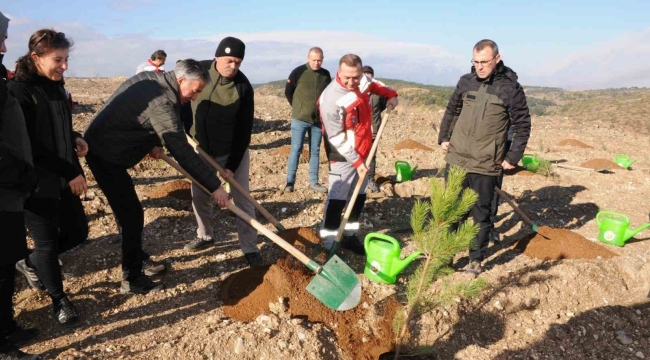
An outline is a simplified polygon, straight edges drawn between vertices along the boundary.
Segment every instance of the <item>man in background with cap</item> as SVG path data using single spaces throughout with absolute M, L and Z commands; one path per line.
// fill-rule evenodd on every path
M 288 160 L 287 182 L 284 191 L 293 192 L 299 160 L 302 150 L 306 132 L 309 139 L 309 148 L 310 158 L 309 163 L 310 183 L 309 188 L 320 193 L 326 193 L 328 189 L 318 183 L 320 146 L 322 137 L 321 124 L 316 103 L 319 96 L 331 81 L 330 73 L 325 69 L 321 67 L 324 58 L 322 49 L 318 47 L 312 47 L 308 53 L 308 62 L 297 67 L 290 74 L 285 86 L 285 95 L 292 108 L 291 131 L 291 150 Z
M 219 44 L 215 54 L 215 59 L 200 62 L 209 73 L 214 81 L 202 91 L 192 103 L 192 111 L 194 115 L 194 122 L 191 132 L 201 147 L 224 169 L 225 173 L 220 174 L 227 182 L 231 177 L 249 193 L 249 180 L 250 154 L 248 149 L 251 138 L 254 115 L 254 91 L 247 77 L 239 70 L 245 55 L 245 44 L 239 39 L 232 37 L 226 37 Z M 192 203 L 197 222 L 197 238 L 184 247 L 189 251 L 198 251 L 214 244 L 213 235 L 213 207 L 210 197 L 193 184 L 192 189 Z M 257 231 L 238 217 L 236 223 L 240 246 L 250 267 L 262 265 L 262 259 L 257 246 Z M 255 219 L 255 209 L 240 192 L 234 189 L 232 195 L 236 206 Z
M 370 97 L 370 102 L 372 109 L 372 139 L 375 140 L 377 133 L 382 122 L 382 112 L 385 110 L 388 99 L 387 97 L 372 93 Z M 376 152 L 371 161 L 368 173 L 368 182 L 367 191 L 372 192 L 379 192 L 379 188 L 375 181 L 376 167 Z M 374 69 L 370 66 L 363 66 L 363 73 L 371 79 L 374 79 Z M 379 84 L 384 84 L 376 80 Z

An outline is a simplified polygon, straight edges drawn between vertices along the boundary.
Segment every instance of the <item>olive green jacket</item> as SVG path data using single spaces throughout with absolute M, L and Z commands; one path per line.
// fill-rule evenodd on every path
M 467 172 L 493 176 L 501 175 L 503 159 L 513 165 L 517 164 L 523 155 L 530 135 L 531 121 L 524 91 L 518 82 L 516 73 L 500 62 L 493 73 L 486 79 L 479 79 L 474 70 L 461 78 L 449 102 L 440 129 L 438 143 L 449 142 L 449 149 L 445 159 L 448 164 L 464 168 Z M 509 125 L 513 126 L 514 136 L 511 147 L 507 153 L 505 149 Z

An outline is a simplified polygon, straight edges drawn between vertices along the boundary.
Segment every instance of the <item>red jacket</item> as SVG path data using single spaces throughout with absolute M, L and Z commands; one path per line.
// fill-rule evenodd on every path
M 370 101 L 370 94 L 373 93 L 391 99 L 398 95 L 395 91 L 376 80 L 371 79 L 364 75 L 358 88 L 353 91 L 348 90 L 341 82 L 337 73 L 336 81 L 332 82 L 323 92 L 318 101 L 327 155 L 330 161 L 344 161 L 351 162 L 356 169 L 368 156 L 372 146 L 372 109 Z

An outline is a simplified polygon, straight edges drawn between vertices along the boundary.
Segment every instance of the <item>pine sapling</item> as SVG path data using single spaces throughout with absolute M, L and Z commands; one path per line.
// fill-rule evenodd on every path
M 459 222 L 472 207 L 478 199 L 477 193 L 471 189 L 463 189 L 462 186 L 466 173 L 462 168 L 452 167 L 449 172 L 446 184 L 440 179 L 434 178 L 430 179 L 430 201 L 416 201 L 411 214 L 412 240 L 424 258 L 415 271 L 408 279 L 406 287 L 407 303 L 406 308 L 396 318 L 394 325 L 397 336 L 395 358 L 399 357 L 402 345 L 406 343 L 409 322 L 439 306 L 445 306 L 453 302 L 456 297 L 468 298 L 476 295 L 486 284 L 481 278 L 467 282 L 450 284 L 444 281 L 440 290 L 432 294 L 428 291 L 434 282 L 454 272 L 450 265 L 457 253 L 468 249 L 471 240 L 477 235 L 479 228 L 471 219 L 459 224 L 455 231 L 450 231 L 451 227 Z M 420 352 L 428 351 L 427 347 L 420 347 L 415 351 Z

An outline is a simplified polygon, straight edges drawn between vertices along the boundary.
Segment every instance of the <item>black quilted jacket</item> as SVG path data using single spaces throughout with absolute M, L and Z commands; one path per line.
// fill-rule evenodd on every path
M 84 134 L 85 139 L 89 145 L 89 152 L 105 161 L 128 168 L 134 166 L 156 146 L 164 145 L 183 168 L 210 191 L 216 190 L 220 185 L 215 171 L 205 164 L 188 144 L 181 119 L 181 107 L 179 89 L 174 71 L 167 72 L 142 72 L 125 81 L 106 102 L 88 126 Z

